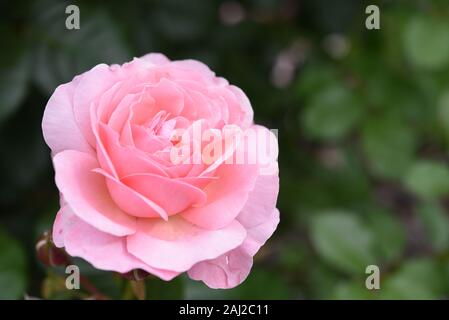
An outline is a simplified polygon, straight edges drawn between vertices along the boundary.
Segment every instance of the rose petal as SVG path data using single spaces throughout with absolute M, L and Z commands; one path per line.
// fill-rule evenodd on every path
M 164 209 L 131 188 L 130 188 L 117 179 L 101 169 L 94 169 L 93 171 L 103 175 L 106 179 L 107 186 L 110 192 L 110 194 L 115 203 L 124 211 L 136 217 L 160 217 L 167 221 L 168 215 Z
M 189 277 L 194 280 L 202 281 L 209 287 L 215 289 L 226 289 L 235 287 L 244 281 L 249 274 L 253 263 L 253 258 L 246 253 L 240 248 L 237 248 L 224 255 L 212 260 L 201 262 L 193 266 L 188 272 Z
M 166 56 L 160 53 L 150 53 L 138 58 L 155 65 L 161 65 L 169 63 L 170 61 Z
M 267 218 L 267 214 L 270 214 L 275 208 L 279 190 L 279 177 L 276 175 L 264 176 L 266 175 L 259 175 L 256 180 L 254 188 L 249 194 L 246 204 L 238 215 L 238 220 L 246 227 L 252 227 L 264 222 Z
M 127 237 L 127 245 L 128 251 L 149 265 L 157 268 L 166 269 L 182 272 L 188 270 L 195 264 L 204 260 L 214 259 L 222 254 L 231 250 L 241 244 L 246 236 L 246 230 L 236 221 L 234 221 L 224 228 L 212 231 L 199 228 L 178 217 L 172 217 L 166 222 L 159 219 L 150 219 L 140 220 L 138 224 L 138 231 L 134 234 Z
M 90 109 L 94 102 L 95 102 L 110 88 L 124 77 L 124 73 L 120 66 L 109 66 L 105 64 L 100 64 L 81 75 L 79 84 L 74 93 L 73 102 L 74 107 L 73 108 L 76 121 L 87 141 L 93 146 L 95 146 L 95 138 L 92 131 L 91 120 L 91 111 Z
M 94 172 L 92 170 L 99 167 L 97 160 L 93 157 L 87 154 L 76 151 L 68 150 L 57 154 L 54 158 L 54 164 L 56 176 L 56 183 L 65 200 L 77 216 L 89 224 L 102 231 L 108 233 L 118 236 L 122 236 L 134 233 L 136 229 L 136 218 L 124 213 L 113 201 L 110 196 L 105 182 L 105 178 Z
M 188 275 L 195 280 L 201 280 L 207 284 L 210 288 L 232 288 L 238 285 L 244 281 L 248 275 L 252 266 L 252 258 L 266 241 L 274 232 L 279 222 L 279 212 L 276 208 L 266 219 L 264 222 L 254 227 L 247 229 L 248 235 L 242 245 L 213 260 L 201 262 L 195 265 L 188 271 Z
M 44 138 L 47 144 L 51 149 L 54 154 L 58 153 L 65 150 L 76 150 L 92 154 L 93 150 L 83 135 L 74 118 L 73 105 L 73 96 L 75 88 L 79 81 L 79 77 L 76 77 L 73 81 L 62 85 L 58 86 L 48 102 L 43 115 L 42 127 Z
M 161 207 L 170 215 L 180 212 L 188 207 L 195 205 L 203 205 L 206 200 L 206 195 L 203 191 L 196 187 L 180 181 L 152 174 L 134 174 L 123 177 L 121 180 L 124 184 L 135 190 Z
M 98 129 L 100 144 L 104 146 L 104 151 L 100 149 L 96 151 L 101 154 L 102 157 L 108 157 L 117 173 L 118 177 L 122 177 L 127 175 L 139 173 L 153 173 L 158 175 L 167 176 L 168 175 L 157 162 L 148 157 L 141 151 L 133 147 L 121 146 L 119 142 L 117 133 L 103 124 L 100 124 Z M 107 163 L 101 166 L 102 168 L 109 172 Z
M 203 190 L 207 195 L 207 202 L 203 206 L 190 208 L 182 213 L 183 218 L 201 227 L 209 229 L 218 229 L 223 227 L 235 219 L 247 202 L 249 192 L 253 189 L 258 173 L 258 169 L 257 165 L 241 165 L 223 164 L 217 170 L 215 175 L 218 179 L 209 183 Z
M 83 258 L 93 265 L 97 269 L 114 271 L 121 273 L 125 273 L 135 269 L 142 269 L 164 280 L 170 280 L 177 276 L 179 273 L 171 271 L 154 268 L 148 265 L 129 253 L 126 249 L 126 242 L 125 238 L 111 235 L 100 231 L 88 224 L 84 222 L 75 215 L 68 206 L 61 209 L 55 222 L 53 234 L 57 234 L 59 247 L 65 246 L 66 251 L 72 256 Z

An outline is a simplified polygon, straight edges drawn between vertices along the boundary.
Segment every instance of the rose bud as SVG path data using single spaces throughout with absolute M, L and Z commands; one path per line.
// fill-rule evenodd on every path
M 135 269 L 133 270 L 123 274 L 119 274 L 124 278 L 134 281 L 141 281 L 146 279 L 146 278 L 151 275 L 147 272 L 143 270 L 139 269 Z
M 67 255 L 62 249 L 55 247 L 50 237 L 47 232 L 45 232 L 36 243 L 36 250 L 38 259 L 46 266 L 60 266 L 69 264 L 70 259 Z

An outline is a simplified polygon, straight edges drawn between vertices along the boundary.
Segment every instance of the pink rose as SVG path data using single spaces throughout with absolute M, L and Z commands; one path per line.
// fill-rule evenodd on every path
M 192 279 L 204 281 L 211 288 L 231 288 L 241 283 L 249 274 L 255 254 L 275 230 L 279 221 L 279 213 L 276 207 L 279 184 L 277 158 L 277 141 L 267 149 L 266 140 L 273 142 L 273 134 L 265 128 L 253 124 L 253 111 L 248 99 L 242 91 L 214 74 L 206 65 L 194 60 L 171 61 L 161 54 L 150 54 L 121 65 L 99 65 L 57 88 L 49 100 L 44 113 L 42 126 L 45 140 L 52 152 L 56 183 L 61 195 L 61 207 L 54 222 L 53 239 L 56 246 L 65 248 L 69 255 L 81 257 L 97 268 L 124 273 L 134 269 L 142 269 L 167 281 L 186 271 Z M 256 133 L 257 139 L 247 133 Z M 260 148 L 266 151 L 261 157 Z

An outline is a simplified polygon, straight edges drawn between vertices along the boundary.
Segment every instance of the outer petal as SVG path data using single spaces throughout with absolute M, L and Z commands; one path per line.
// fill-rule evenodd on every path
M 245 280 L 249 273 L 252 265 L 252 258 L 260 248 L 274 232 L 279 222 L 279 212 L 276 208 L 276 202 L 279 189 L 279 180 L 277 173 L 273 175 L 261 175 L 257 178 L 254 189 L 250 194 L 247 202 L 237 219 L 247 230 L 247 237 L 241 246 L 223 255 L 216 259 L 199 263 L 190 269 L 188 273 L 191 278 L 195 280 L 203 280 L 210 288 L 231 288 L 236 286 Z
M 252 257 L 272 234 L 275 230 L 279 221 L 279 212 L 276 208 L 265 222 L 257 226 L 248 229 L 248 235 L 242 245 L 215 259 L 198 263 L 188 271 L 188 275 L 195 280 L 201 280 L 207 284 L 210 288 L 232 288 L 238 285 L 244 281 L 248 275 L 252 266 Z
M 206 283 L 206 285 L 213 289 L 224 288 L 232 288 L 238 285 L 244 281 L 250 272 L 253 262 L 252 256 L 249 255 L 240 248 L 235 249 L 224 255 L 212 260 L 201 262 L 192 267 L 188 272 L 189 277 L 195 280 L 201 280 Z
M 56 183 L 66 202 L 73 210 L 76 215 L 89 224 L 102 231 L 108 233 L 118 236 L 122 236 L 134 233 L 136 229 L 136 218 L 130 216 L 120 210 L 112 200 L 108 192 L 104 177 L 91 171 L 99 166 L 97 160 L 93 157 L 87 154 L 81 152 L 68 150 L 57 154 L 54 158 L 54 164 L 56 176 Z
M 245 252 L 252 256 L 254 256 L 257 252 L 265 243 L 269 239 L 276 229 L 279 222 L 279 209 L 274 209 L 264 222 L 256 226 L 247 229 L 247 233 L 248 235 L 241 247 Z
M 227 252 L 240 245 L 246 236 L 246 230 L 236 221 L 234 221 L 224 228 L 212 231 L 199 228 L 178 217 L 173 217 L 166 222 L 159 219 L 147 219 L 139 221 L 139 229 L 134 235 L 128 236 L 127 245 L 128 251 L 146 263 L 156 268 L 173 270 L 178 272 L 182 272 L 188 270 L 195 264 L 201 261 L 213 259 Z
M 150 53 L 138 58 L 155 65 L 161 65 L 169 63 L 170 61 L 166 56 L 160 53 Z
M 66 219 L 65 219 L 68 214 L 72 215 L 72 213 L 70 209 L 67 205 L 63 205 L 59 210 L 56 216 L 53 227 L 52 234 L 52 238 L 54 243 L 56 247 L 60 248 L 64 247 L 64 233 L 65 229 Z
M 240 116 L 240 125 L 244 128 L 248 127 L 253 123 L 253 119 L 254 113 L 250 102 L 248 98 L 244 92 L 239 88 L 233 85 L 229 85 L 228 87 L 230 91 L 232 91 L 236 98 L 239 103 L 241 115 Z
M 199 226 L 212 229 L 222 227 L 237 217 L 237 215 L 242 215 L 242 220 L 252 226 L 261 223 L 270 212 L 275 208 L 279 187 L 277 164 L 278 147 L 276 137 L 265 128 L 261 126 L 253 126 L 245 132 L 246 141 L 239 144 L 232 159 L 235 164 L 239 161 L 254 162 L 258 164 L 245 164 L 239 165 L 223 164 L 217 170 L 218 180 L 209 184 L 204 190 L 208 195 L 208 201 L 205 206 L 186 210 L 182 215 L 185 219 Z M 259 181 L 256 187 L 254 182 Z
M 58 86 L 48 102 L 43 115 L 42 127 L 44 138 L 48 146 L 50 147 L 54 154 L 66 150 L 76 150 L 88 153 L 92 152 L 93 150 L 83 135 L 75 120 L 73 109 L 73 96 L 75 88 L 79 82 L 79 78 L 75 78 L 74 81 Z
M 279 190 L 279 177 L 275 175 L 264 176 L 266 175 L 260 175 L 257 179 L 254 188 L 249 195 L 248 200 L 236 219 L 243 224 L 246 228 L 253 227 L 265 222 L 267 220 L 267 216 L 275 209 Z
M 55 243 L 59 247 L 65 246 L 67 252 L 72 256 L 80 257 L 91 263 L 95 268 L 105 270 L 115 271 L 121 273 L 125 273 L 134 269 L 142 269 L 165 280 L 170 280 L 180 273 L 153 268 L 147 265 L 126 251 L 125 238 L 119 237 L 104 233 L 84 222 L 75 215 L 68 206 L 64 206 L 59 212 L 53 228 L 53 232 Z
M 73 101 L 74 108 L 73 108 L 76 121 L 87 141 L 93 146 L 95 146 L 95 138 L 92 131 L 90 110 L 92 103 L 97 101 L 106 91 L 123 78 L 124 74 L 124 69 L 117 65 L 109 66 L 105 64 L 100 64 L 80 76 L 80 82 L 74 93 Z

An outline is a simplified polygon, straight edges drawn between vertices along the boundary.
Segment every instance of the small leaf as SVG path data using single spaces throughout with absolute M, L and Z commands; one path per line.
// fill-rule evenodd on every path
M 437 115 L 438 120 L 442 125 L 445 131 L 448 135 L 449 138 L 449 91 L 444 91 L 441 95 L 437 103 L 438 110 Z
M 340 270 L 352 273 L 363 273 L 366 266 L 374 262 L 373 245 L 373 236 L 370 230 L 366 228 L 356 216 L 348 212 L 336 211 L 331 211 L 322 213 L 312 220 L 311 231 L 311 238 L 314 246 L 320 256 L 329 263 Z
M 339 284 L 335 287 L 330 299 L 345 300 L 370 300 L 378 298 L 378 291 L 374 290 L 368 290 L 365 285 L 365 281 L 361 280 Z
M 24 98 L 26 92 L 27 84 L 30 72 L 30 61 L 29 56 L 26 51 L 26 47 L 15 33 L 15 31 L 8 28 L 0 27 L 0 36 L 2 40 L 2 44 L 4 48 L 8 48 L 8 50 L 3 50 L 0 54 L 0 124 L 6 120 L 17 109 Z
M 434 70 L 446 66 L 449 60 L 449 41 L 447 41 L 447 36 L 449 32 L 449 24 L 445 21 L 436 17 L 433 17 L 427 14 L 413 16 L 405 28 L 403 39 L 404 51 L 411 63 L 418 67 Z
M 312 137 L 328 139 L 337 139 L 341 138 L 346 134 L 354 127 L 361 115 L 362 111 L 361 103 L 353 93 L 344 87 L 339 85 L 333 85 L 319 91 L 310 101 L 304 113 L 303 123 L 305 131 Z
M 49 3 L 47 9 L 42 11 L 40 6 L 36 8 L 35 30 L 34 36 L 43 38 L 37 40 L 37 46 L 35 50 L 35 66 L 34 79 L 37 85 L 49 94 L 60 84 L 70 81 L 74 76 L 84 72 L 101 63 L 122 63 L 129 60 L 129 52 L 124 42 L 121 38 L 117 26 L 106 12 L 86 12 L 82 17 L 80 30 L 69 30 L 65 28 L 64 3 Z
M 384 261 L 390 262 L 399 258 L 403 252 L 406 242 L 406 237 L 405 232 L 400 222 L 393 214 L 394 213 L 379 211 L 374 211 L 368 215 L 369 221 L 369 226 L 373 233 L 375 239 L 374 243 L 376 254 Z
M 16 299 L 24 296 L 26 284 L 25 269 L 25 254 L 21 246 L 12 238 L 2 231 L 0 229 L 0 299 Z
M 449 244 L 449 219 L 441 206 L 437 203 L 429 202 L 421 205 L 418 209 L 418 213 L 427 232 L 427 235 L 430 240 L 432 245 L 434 249 L 439 251 L 447 249 Z
M 407 169 L 413 158 L 415 144 L 413 132 L 398 119 L 397 121 L 389 118 L 378 119 L 373 118 L 364 125 L 362 132 L 362 147 L 370 167 L 374 173 L 387 178 L 401 177 Z
M 146 291 L 146 298 L 152 300 L 167 300 L 184 299 L 184 282 L 182 278 L 178 277 L 168 282 L 160 279 L 153 276 L 149 276 L 145 281 Z
M 408 189 L 415 194 L 424 198 L 435 198 L 443 196 L 449 192 L 449 169 L 444 164 L 434 161 L 426 161 L 422 160 L 412 165 L 405 177 L 405 184 Z
M 27 57 L 23 54 L 7 68 L 0 70 L 0 122 L 5 121 L 9 115 L 13 113 L 15 109 L 19 106 L 25 95 L 28 76 L 29 66 Z
M 308 97 L 319 92 L 323 88 L 334 83 L 338 80 L 336 73 L 332 66 L 322 63 L 320 64 L 310 65 L 305 68 L 300 74 L 297 89 L 298 94 L 301 96 L 303 95 Z
M 436 263 L 431 260 L 425 259 L 407 261 L 396 273 L 388 277 L 381 286 L 380 294 L 382 299 L 403 299 L 407 300 L 412 299 L 417 299 L 421 300 L 426 299 L 437 299 L 442 298 L 444 283 L 441 282 L 441 271 Z

